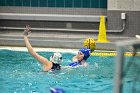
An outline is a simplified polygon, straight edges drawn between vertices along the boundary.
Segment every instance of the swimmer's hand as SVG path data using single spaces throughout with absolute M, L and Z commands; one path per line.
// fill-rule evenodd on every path
M 24 30 L 24 36 L 28 36 L 29 34 L 30 32 L 31 34 L 30 28 L 32 28 L 28 25 L 26 25 L 26 28 Z

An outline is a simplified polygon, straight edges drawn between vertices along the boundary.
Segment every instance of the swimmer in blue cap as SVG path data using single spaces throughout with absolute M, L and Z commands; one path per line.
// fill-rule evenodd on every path
M 60 64 L 62 61 L 62 55 L 59 53 L 54 53 L 50 58 L 50 60 L 49 60 L 46 58 L 40 55 L 34 51 L 28 39 L 28 34 L 31 32 L 30 29 L 29 25 L 27 25 L 24 31 L 24 38 L 25 44 L 30 54 L 35 58 L 41 63 L 43 64 L 43 70 L 45 71 L 56 70 L 60 70 L 61 69 L 61 65 Z
M 91 50 L 87 48 L 81 48 L 76 56 L 73 57 L 73 62 L 68 65 L 72 67 L 83 66 L 87 66 L 86 60 L 89 58 Z

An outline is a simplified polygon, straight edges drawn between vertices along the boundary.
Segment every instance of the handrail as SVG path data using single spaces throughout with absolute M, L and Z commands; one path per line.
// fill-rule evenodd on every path
M 122 28 L 118 30 L 108 30 L 105 32 L 123 32 L 126 26 L 126 20 L 123 19 Z
M 58 28 L 31 28 L 31 30 L 35 30 L 39 31 L 38 30 L 43 31 L 47 30 L 45 31 L 70 31 L 83 32 L 98 32 L 98 30 L 93 30 L 83 29 L 85 30 L 81 29 L 72 29 Z M 14 30 L 24 30 L 26 28 L 20 27 L 0 27 L 0 29 Z

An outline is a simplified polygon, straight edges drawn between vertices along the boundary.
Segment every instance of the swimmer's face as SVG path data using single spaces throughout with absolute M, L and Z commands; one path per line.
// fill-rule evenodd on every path
M 77 55 L 77 59 L 80 61 L 83 59 L 84 55 L 83 53 L 79 51 Z

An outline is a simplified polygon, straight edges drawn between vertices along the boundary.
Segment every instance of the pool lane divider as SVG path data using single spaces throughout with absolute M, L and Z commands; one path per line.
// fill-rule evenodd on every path
M 115 52 L 111 52 L 113 53 L 109 52 L 111 53 L 107 52 L 93 52 L 92 51 L 91 56 L 117 56 L 117 53 Z M 129 52 L 127 52 L 123 54 L 125 55 L 123 56 L 134 56 L 134 53 Z M 140 56 L 140 54 L 136 54 L 135 56 Z
M 79 49 L 63 49 L 49 48 L 34 48 L 34 50 L 38 52 L 43 51 L 47 52 L 48 49 L 48 52 L 63 52 L 66 53 L 64 52 L 72 53 L 76 54 L 78 50 Z M 90 54 L 92 55 L 90 56 L 116 56 L 117 55 L 116 51 L 108 51 L 100 50 L 96 50 Z M 27 51 L 27 48 L 25 47 L 14 47 L 0 46 L 0 49 L 6 49 L 14 51 Z M 127 52 L 123 55 L 128 56 L 132 56 L 135 55 L 131 52 Z M 136 56 L 140 56 L 140 51 L 137 55 L 136 53 Z

